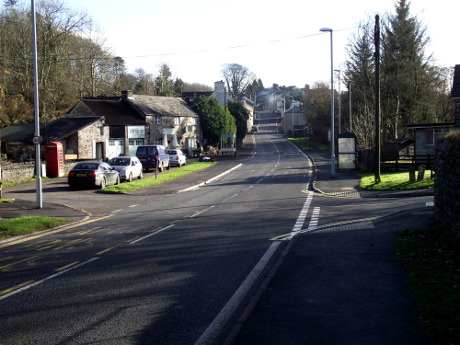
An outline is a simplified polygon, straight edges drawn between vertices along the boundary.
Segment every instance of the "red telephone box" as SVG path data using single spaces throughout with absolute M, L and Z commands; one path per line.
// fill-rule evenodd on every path
M 64 166 L 64 157 L 62 144 L 59 142 L 51 142 L 46 145 L 46 149 L 45 153 L 47 173 L 47 177 L 60 177 L 64 176 L 65 167 Z

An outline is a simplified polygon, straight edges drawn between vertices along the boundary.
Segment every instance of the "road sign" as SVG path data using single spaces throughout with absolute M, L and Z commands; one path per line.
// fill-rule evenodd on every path
M 42 137 L 40 136 L 34 136 L 32 141 L 33 141 L 34 144 L 37 145 L 41 143 L 42 141 Z

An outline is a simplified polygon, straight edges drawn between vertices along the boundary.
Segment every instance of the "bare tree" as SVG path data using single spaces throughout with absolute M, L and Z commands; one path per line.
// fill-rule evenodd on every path
M 246 67 L 238 64 L 232 63 L 234 64 L 228 64 L 222 65 L 221 71 L 222 75 L 225 80 L 228 89 L 233 96 L 242 95 L 246 94 L 248 88 L 253 82 L 257 76 Z

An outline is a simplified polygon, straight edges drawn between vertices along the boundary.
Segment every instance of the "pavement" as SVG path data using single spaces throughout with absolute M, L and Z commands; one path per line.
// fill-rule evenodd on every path
M 265 288 L 254 308 L 248 309 L 226 341 L 225 345 L 287 345 L 291 344 L 326 345 L 394 344 L 417 345 L 430 344 L 406 280 L 406 272 L 398 261 L 393 232 L 397 230 L 429 227 L 434 221 L 434 212 L 432 206 L 398 213 L 370 222 L 359 229 L 347 227 L 321 230 L 297 235 L 291 240 L 276 267 L 267 278 Z M 363 192 L 358 190 L 359 179 L 353 171 L 339 171 L 331 178 L 330 158 L 318 150 L 307 152 L 315 164 L 313 190 L 330 196 L 372 198 L 432 195 L 433 190 L 427 190 L 403 193 L 385 192 Z M 253 152 L 250 144 L 236 157 L 218 158 L 218 164 L 194 174 L 138 192 L 138 194 L 173 193 L 207 183 L 245 160 Z M 45 202 L 42 209 L 36 209 L 36 203 L 17 199 L 13 204 L 0 204 L 0 217 L 4 219 L 34 215 L 67 217 L 77 221 L 87 217 L 86 213 L 62 205 Z M 8 199 L 8 189 L 3 189 L 3 197 Z

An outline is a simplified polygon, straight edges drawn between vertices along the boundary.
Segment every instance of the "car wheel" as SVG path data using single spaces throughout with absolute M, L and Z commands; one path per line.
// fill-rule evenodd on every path
M 115 182 L 115 186 L 116 185 L 120 184 L 120 178 L 118 175 Z
M 133 178 L 132 173 L 129 173 L 129 175 L 127 179 L 125 180 L 128 182 L 132 182 Z
M 138 177 L 138 179 L 142 179 L 143 177 L 143 173 L 141 170 Z
M 163 172 L 163 166 L 162 165 L 158 165 L 158 172 Z
M 69 190 L 73 191 L 77 189 L 75 185 L 69 185 Z
M 104 178 L 102 178 L 101 182 L 99 187 L 101 188 L 99 189 L 102 189 L 106 187 L 106 179 Z
M 166 167 L 167 170 L 170 170 L 170 165 L 168 161 L 168 165 Z

